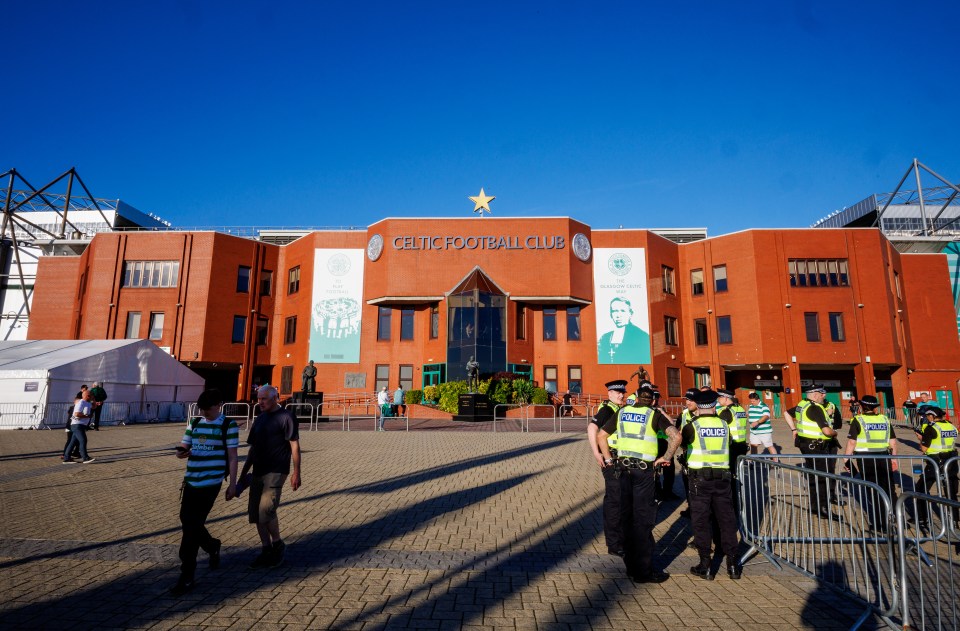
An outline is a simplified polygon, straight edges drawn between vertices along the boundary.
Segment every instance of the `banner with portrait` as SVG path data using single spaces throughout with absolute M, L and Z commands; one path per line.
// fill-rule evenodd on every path
M 315 254 L 311 318 L 310 322 L 309 357 L 316 363 L 360 363 L 361 313 L 365 249 L 316 249 Z
M 598 347 L 598 364 L 649 364 L 651 360 L 651 350 L 645 250 L 641 248 L 596 248 L 593 253 L 594 293 Z

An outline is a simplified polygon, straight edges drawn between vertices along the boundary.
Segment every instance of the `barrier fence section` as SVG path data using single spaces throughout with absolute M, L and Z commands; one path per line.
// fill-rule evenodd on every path
M 292 414 L 297 420 L 298 424 L 305 422 L 310 425 L 311 430 L 315 429 L 316 418 L 315 415 L 315 406 L 310 403 L 288 403 L 283 407 Z
M 738 483 L 740 487 L 740 526 L 743 540 L 752 547 L 743 557 L 742 563 L 760 553 L 778 567 L 785 565 L 863 603 L 866 607 L 853 628 L 858 628 L 874 611 L 891 625 L 890 616 L 897 612 L 898 604 L 894 545 L 895 537 L 891 537 L 891 501 L 881 486 L 873 482 L 775 461 L 772 457 L 744 456 L 738 462 Z
M 509 427 L 520 431 L 524 431 L 524 420 L 523 416 L 517 417 L 509 417 L 505 415 L 499 416 L 498 412 L 501 408 L 505 411 L 512 408 L 517 409 L 522 408 L 524 404 L 495 404 L 494 409 L 493 421 L 492 425 L 494 434 L 497 432 L 497 424 L 498 420 L 502 423 L 501 427 Z
M 903 629 L 954 630 L 960 628 L 960 604 L 957 599 L 960 592 L 960 526 L 957 521 L 960 516 L 960 502 L 944 498 L 910 492 L 906 492 L 896 501 L 896 522 L 901 535 L 898 539 L 899 553 L 899 571 L 901 594 Z M 910 518 L 916 515 L 929 515 L 929 531 L 940 534 L 931 539 Z
M 524 419 L 526 423 L 526 427 L 525 431 L 529 433 L 531 431 L 530 426 L 531 420 L 538 421 L 551 421 L 552 425 L 552 432 L 557 433 L 557 422 L 556 407 L 552 405 L 540 404 L 530 404 L 524 406 Z M 531 417 L 530 414 L 531 410 L 539 409 L 547 408 L 550 412 L 550 416 L 546 416 L 540 417 L 535 415 Z
M 36 429 L 45 424 L 43 404 L 33 403 L 0 403 L 0 428 L 8 429 L 19 428 L 25 428 Z M 66 412 L 64 418 L 60 425 L 66 424 Z

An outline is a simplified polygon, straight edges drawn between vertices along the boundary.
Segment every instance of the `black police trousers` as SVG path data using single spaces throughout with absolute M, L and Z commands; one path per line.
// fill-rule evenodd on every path
M 732 495 L 732 477 L 727 470 L 701 470 L 690 470 L 690 490 L 689 501 L 694 542 L 701 557 L 709 556 L 713 537 L 712 517 L 720 531 L 720 547 L 726 556 L 735 558 L 738 544 L 737 534 L 738 530 Z
M 660 475 L 655 476 L 657 486 L 656 491 L 658 500 L 665 501 L 674 495 L 674 487 L 676 472 L 675 464 L 672 460 L 669 465 L 666 465 L 661 468 L 662 479 Z M 668 441 L 658 437 L 657 441 L 658 445 L 657 458 L 661 457 L 665 455 L 668 448 Z
M 935 494 L 937 490 L 938 468 L 931 464 L 927 464 L 915 484 L 915 492 L 923 494 Z M 940 496 L 953 500 L 957 500 L 959 483 L 958 478 L 958 467 L 954 467 L 948 480 L 948 489 L 939 488 Z M 928 456 L 939 463 L 941 468 L 951 458 L 957 455 L 956 451 Z M 929 516 L 925 514 L 917 516 L 921 523 L 929 522 Z M 951 509 L 954 521 L 959 518 L 956 509 Z M 920 508 L 922 514 L 925 509 Z
M 603 520 L 604 533 L 607 549 L 610 554 L 622 555 L 624 551 L 624 541 L 622 519 L 623 495 L 625 487 L 618 476 L 614 466 L 606 466 L 601 470 L 604 479 Z M 621 475 L 627 475 L 624 471 Z
M 893 474 L 890 460 L 859 458 L 851 455 L 851 461 L 854 465 L 859 477 L 866 481 L 875 483 L 880 486 L 889 498 L 891 511 L 895 505 L 897 497 L 895 487 L 893 483 Z M 876 529 L 887 530 L 888 518 L 885 506 L 880 502 L 871 502 L 872 506 L 864 506 L 868 516 L 869 523 Z
M 829 494 L 830 480 L 821 476 L 810 475 L 808 479 L 808 488 L 810 508 L 814 513 L 818 513 L 822 510 L 829 510 Z M 821 440 L 814 440 L 806 438 L 798 438 L 799 448 L 803 455 L 823 455 L 827 453 L 829 439 Z M 809 469 L 825 473 L 833 473 L 832 468 L 834 461 L 830 459 L 804 458 L 804 466 Z
M 653 573 L 652 560 L 655 544 L 653 534 L 656 517 L 655 486 L 655 469 L 651 466 L 644 470 L 630 469 L 623 471 L 620 478 L 623 488 L 622 525 L 625 540 L 624 557 L 627 574 L 635 578 L 649 577 Z

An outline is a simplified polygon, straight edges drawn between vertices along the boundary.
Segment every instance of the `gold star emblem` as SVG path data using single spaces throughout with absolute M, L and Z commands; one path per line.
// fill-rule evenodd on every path
M 495 196 L 487 196 L 485 193 L 483 188 L 481 188 L 479 195 L 469 197 L 469 199 L 475 203 L 474 212 L 478 212 L 482 218 L 484 210 L 485 212 L 490 213 L 489 203 L 495 199 Z

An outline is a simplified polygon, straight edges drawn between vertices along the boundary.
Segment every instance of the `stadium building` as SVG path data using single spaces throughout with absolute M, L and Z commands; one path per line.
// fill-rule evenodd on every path
M 708 238 L 700 230 L 595 229 L 570 217 L 471 218 L 386 218 L 364 229 L 262 232 L 250 238 L 209 231 L 112 232 L 95 234 L 81 254 L 40 258 L 28 337 L 32 339 L 147 338 L 224 390 L 248 399 L 252 383 L 274 382 L 285 396 L 300 390 L 300 373 L 310 359 L 316 363 L 318 389 L 329 393 L 372 392 L 384 386 L 412 389 L 465 376 L 465 364 L 473 355 L 486 375 L 501 371 L 524 374 L 548 390 L 602 394 L 606 380 L 629 377 L 643 365 L 666 396 L 678 399 L 686 388 L 705 384 L 763 391 L 769 404 L 796 403 L 805 384 L 820 382 L 840 405 L 856 394 L 877 393 L 892 407 L 918 391 L 929 391 L 950 409 L 957 394 L 960 348 L 946 255 L 900 252 L 880 230 L 869 228 L 751 230 Z

